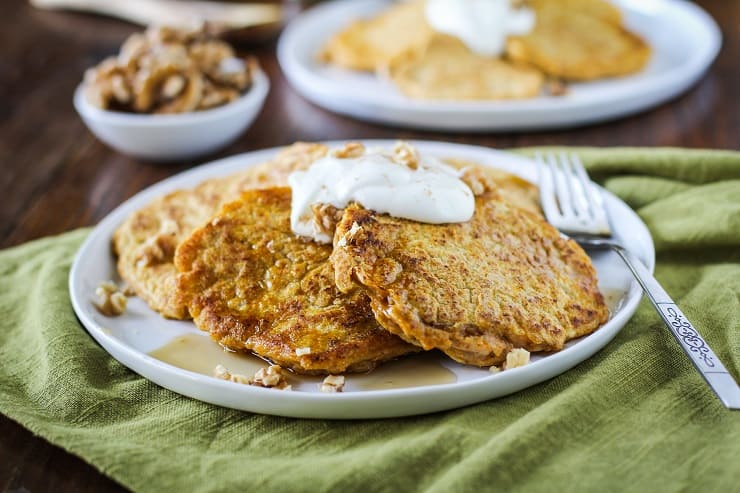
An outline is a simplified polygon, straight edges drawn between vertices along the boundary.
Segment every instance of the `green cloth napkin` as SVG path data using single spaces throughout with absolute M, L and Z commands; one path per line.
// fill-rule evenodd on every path
M 76 319 L 68 298 L 67 278 L 72 256 L 89 231 L 79 230 L 0 252 L 0 411 L 51 442 L 79 456 L 124 485 L 136 491 L 456 491 L 738 491 L 740 483 L 740 413 L 726 410 L 699 376 L 648 303 L 643 302 L 633 319 L 610 344 L 586 362 L 554 379 L 510 396 L 449 412 L 399 419 L 352 421 L 301 420 L 258 415 L 221 408 L 186 398 L 154 385 L 117 363 L 89 337 Z M 667 149 L 579 149 L 593 177 L 634 207 L 652 231 L 658 251 L 657 276 L 738 380 L 740 371 L 740 153 Z

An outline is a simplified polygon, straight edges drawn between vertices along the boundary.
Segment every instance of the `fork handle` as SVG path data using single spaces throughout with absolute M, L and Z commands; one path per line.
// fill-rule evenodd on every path
M 699 333 L 641 261 L 631 257 L 627 251 L 620 247 L 614 246 L 615 250 L 625 262 L 641 286 L 651 302 L 683 350 L 706 381 L 727 408 L 732 409 L 740 409 L 740 389 L 732 376 Z

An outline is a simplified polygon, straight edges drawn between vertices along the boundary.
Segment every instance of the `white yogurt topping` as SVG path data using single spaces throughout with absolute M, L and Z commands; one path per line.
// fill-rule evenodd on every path
M 351 202 L 356 202 L 368 209 L 398 217 L 433 224 L 465 222 L 471 219 L 475 208 L 474 195 L 470 189 L 459 177 L 459 171 L 435 159 L 428 157 L 420 158 L 416 170 L 392 160 L 393 154 L 387 151 L 377 150 L 367 152 L 359 157 L 343 158 L 328 156 L 316 161 L 305 171 L 292 172 L 288 180 L 292 192 L 291 229 L 298 235 L 312 238 L 317 242 L 330 243 L 332 239 L 320 230 L 314 219 L 311 206 L 315 204 L 329 204 L 338 208 L 344 208 Z
M 457 37 L 462 41 L 473 51 L 483 56 L 497 57 L 504 51 L 506 36 L 527 34 L 533 29 L 535 22 L 535 15 L 531 10 L 522 8 L 513 9 L 509 0 L 427 0 L 425 11 L 427 20 L 434 30 Z

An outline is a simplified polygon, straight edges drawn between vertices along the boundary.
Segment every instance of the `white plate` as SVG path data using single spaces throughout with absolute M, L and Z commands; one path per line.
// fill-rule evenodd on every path
M 351 19 L 374 14 L 392 3 L 388 0 L 340 0 L 312 8 L 292 21 L 281 36 L 278 48 L 279 62 L 288 80 L 299 93 L 316 104 L 330 110 L 365 120 L 415 128 L 454 131 L 505 131 L 556 128 L 587 124 L 617 118 L 646 109 L 673 98 L 693 85 L 712 63 L 721 45 L 721 33 L 714 20 L 699 7 L 684 0 L 614 0 L 624 13 L 626 26 L 646 39 L 654 51 L 650 63 L 642 72 L 626 77 L 570 85 L 568 94 L 561 97 L 543 97 L 517 101 L 436 102 L 414 100 L 404 97 L 392 84 L 373 75 L 323 65 L 316 60 L 316 55 L 323 44 L 331 35 L 346 26 Z
M 486 370 L 457 364 L 438 354 L 428 357 L 452 371 L 457 379 L 454 383 L 385 390 L 358 390 L 349 374 L 344 394 L 328 394 L 319 392 L 315 381 L 297 382 L 292 392 L 277 391 L 224 381 L 169 365 L 147 354 L 184 334 L 200 333 L 191 322 L 164 320 L 137 298 L 131 298 L 125 315 L 114 318 L 103 317 L 92 305 L 95 289 L 102 280 L 118 279 L 110 247 L 112 232 L 129 214 L 169 191 L 192 187 L 207 178 L 230 174 L 268 159 L 275 154 L 276 148 L 239 155 L 217 161 L 177 175 L 152 186 L 122 204 L 99 223 L 81 247 L 71 269 L 69 285 L 74 310 L 89 333 L 118 361 L 159 385 L 193 398 L 228 407 L 261 413 L 297 417 L 344 419 L 374 418 L 420 414 L 459 407 L 509 394 L 556 376 L 591 356 L 609 342 L 633 314 L 643 293 L 618 257 L 610 252 L 595 253 L 592 258 L 599 275 L 601 289 L 607 296 L 616 294 L 617 306 L 610 321 L 591 335 L 569 343 L 563 351 L 547 355 L 533 355 L 530 365 L 494 374 Z M 415 142 L 422 152 L 441 157 L 457 157 L 504 169 L 532 181 L 536 180 L 535 164 L 524 157 L 480 147 L 436 142 Z M 605 201 L 612 216 L 617 237 L 627 239 L 631 251 L 641 258 L 651 270 L 654 264 L 654 247 L 646 227 L 632 210 L 612 194 L 604 191 Z M 366 141 L 367 146 L 392 146 L 392 141 Z

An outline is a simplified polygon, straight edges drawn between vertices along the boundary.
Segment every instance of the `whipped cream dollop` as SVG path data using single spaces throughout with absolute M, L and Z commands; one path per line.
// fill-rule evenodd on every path
M 535 22 L 534 12 L 525 8 L 513 8 L 509 0 L 427 0 L 425 10 L 427 20 L 431 27 L 437 31 L 457 37 L 467 45 L 471 50 L 480 55 L 492 57 L 498 56 L 503 52 L 507 35 L 525 35 L 533 29 Z
M 428 156 L 419 156 L 412 147 L 401 144 L 392 151 L 380 150 L 366 151 L 360 146 L 352 153 L 335 152 L 314 162 L 307 170 L 293 172 L 287 179 L 292 190 L 291 227 L 294 233 L 322 243 L 330 243 L 332 239 L 316 224 L 312 208 L 316 204 L 327 204 L 342 209 L 351 202 L 355 202 L 370 210 L 420 222 L 435 224 L 466 222 L 472 218 L 475 208 L 474 193 L 460 178 L 460 172 L 454 168 Z

